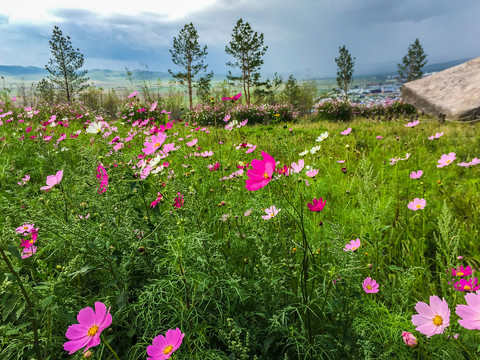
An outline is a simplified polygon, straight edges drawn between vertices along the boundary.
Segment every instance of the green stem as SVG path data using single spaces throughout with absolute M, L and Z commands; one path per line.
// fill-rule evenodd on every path
M 120 360 L 117 354 L 116 353 L 111 347 L 105 339 L 103 335 L 100 335 L 101 339 L 113 354 L 117 360 Z
M 33 306 L 30 300 L 27 292 L 18 274 L 14 269 L 13 266 L 6 255 L 3 249 L 0 249 L 0 253 L 7 266 L 9 270 L 12 274 L 17 280 L 23 296 L 27 305 L 27 310 L 31 319 L 32 323 L 33 330 L 34 336 L 34 346 L 37 359 L 40 360 L 42 359 L 40 349 L 38 334 L 36 319 L 35 315 L 33 311 Z

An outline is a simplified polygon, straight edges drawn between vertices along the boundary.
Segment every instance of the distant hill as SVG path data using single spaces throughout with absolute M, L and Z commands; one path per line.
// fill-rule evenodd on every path
M 0 76 L 3 76 L 6 84 L 10 86 L 14 86 L 21 82 L 37 82 L 48 75 L 48 72 L 43 68 L 31 66 L 10 66 L 0 65 Z M 89 83 L 93 83 L 97 86 L 109 88 L 120 86 L 128 86 L 128 82 L 125 70 L 92 69 L 88 71 Z M 397 76 L 397 64 L 392 62 L 385 63 L 356 65 L 354 77 Z M 132 74 L 134 82 L 145 81 L 156 83 L 159 79 L 164 83 L 171 82 L 172 78 L 169 73 L 157 71 L 132 69 Z M 437 72 L 457 65 L 472 59 L 458 59 L 451 61 L 426 65 L 423 70 L 424 73 Z M 215 74 L 213 80 L 220 81 L 226 79 L 226 74 Z M 273 75 L 269 73 L 265 73 L 262 77 L 272 77 Z M 322 79 L 334 79 L 334 76 L 330 77 L 325 77 Z M 285 80 L 288 75 L 284 76 Z

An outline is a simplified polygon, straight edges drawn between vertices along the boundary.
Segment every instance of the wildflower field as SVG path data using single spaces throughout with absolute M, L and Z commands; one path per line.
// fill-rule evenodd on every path
M 479 124 L 438 123 L 434 118 L 389 120 L 357 118 L 345 124 L 316 119 L 299 122 L 290 106 L 236 108 L 227 101 L 217 107 L 200 107 L 176 120 L 160 104 L 140 102 L 133 93 L 114 119 L 80 105 L 56 105 L 25 108 L 12 101 L 0 105 L 0 317 L 0 359 L 297 359 L 477 359 L 480 354 L 480 294 L 476 272 L 479 268 L 480 132 Z

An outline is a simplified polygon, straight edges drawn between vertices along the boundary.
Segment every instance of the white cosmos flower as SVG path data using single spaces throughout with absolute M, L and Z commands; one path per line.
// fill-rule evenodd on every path
M 320 150 L 321 146 L 322 145 L 320 145 L 313 147 L 310 151 L 310 152 L 312 155 L 316 153 L 316 152 Z
M 92 122 L 86 130 L 87 133 L 91 133 L 93 134 L 100 133 L 102 130 L 102 124 L 98 123 L 99 122 L 94 122 L 93 124 Z
M 306 150 L 300 153 L 299 152 L 299 156 L 304 156 L 309 153 L 309 151 L 307 148 Z
M 325 132 L 321 134 L 316 140 L 318 142 L 320 142 L 326 139 L 328 136 L 329 135 L 328 132 Z

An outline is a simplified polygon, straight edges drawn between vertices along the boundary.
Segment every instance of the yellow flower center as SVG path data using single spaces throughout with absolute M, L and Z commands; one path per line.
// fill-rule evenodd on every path
M 26 225 L 22 228 L 27 229 L 28 229 L 28 226 Z
M 98 325 L 95 325 L 91 326 L 88 330 L 87 335 L 91 337 L 92 337 L 97 333 L 99 328 Z
M 354 251 L 358 248 L 354 246 L 353 246 L 352 249 L 352 251 Z
M 447 160 L 446 162 L 448 165 L 451 161 L 452 160 Z
M 463 272 L 459 271 L 456 273 L 456 276 L 462 276 L 465 274 Z
M 269 177 L 269 175 L 265 172 L 263 176 L 265 178 L 263 179 L 268 179 Z
M 163 351 L 164 354 L 168 354 L 172 351 L 173 347 L 172 345 L 168 345 Z
M 272 213 L 269 215 L 272 217 L 274 217 L 274 214 Z
M 421 206 L 422 205 L 418 204 L 417 203 L 416 208 L 421 208 Z
M 433 324 L 437 326 L 439 326 L 443 324 L 443 320 L 442 317 L 437 314 L 436 314 L 434 318 L 433 319 Z
M 102 130 L 99 128 L 97 128 L 97 132 L 100 132 Z
M 155 147 L 159 147 L 160 145 L 160 143 L 158 142 L 153 146 Z
M 471 287 L 469 285 L 465 285 L 464 288 L 464 290 L 471 290 Z
M 371 285 L 367 285 L 367 289 L 370 290 L 372 289 L 372 286 Z

